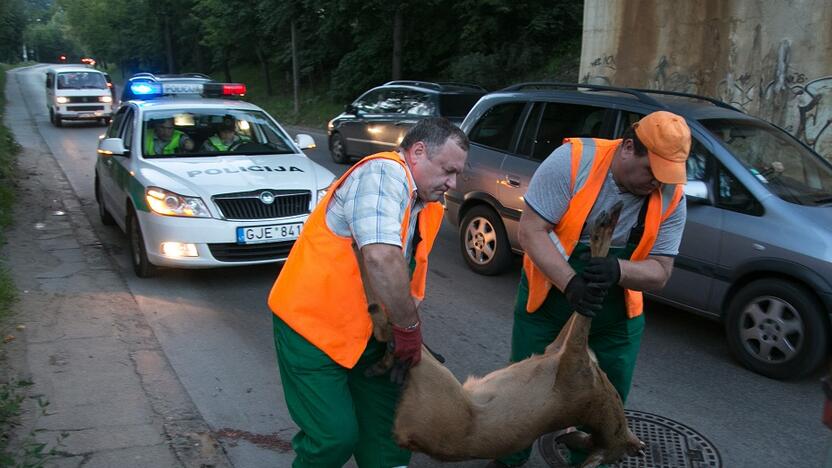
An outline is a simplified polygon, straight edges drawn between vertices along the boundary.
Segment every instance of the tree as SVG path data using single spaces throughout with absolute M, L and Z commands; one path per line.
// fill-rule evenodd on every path
M 23 33 L 27 22 L 24 10 L 24 5 L 22 0 L 2 0 L 0 3 L 0 61 L 5 62 L 18 62 L 21 58 L 23 46 Z

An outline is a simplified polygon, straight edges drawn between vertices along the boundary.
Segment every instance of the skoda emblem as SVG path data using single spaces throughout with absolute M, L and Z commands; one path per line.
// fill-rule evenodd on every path
M 273 204 L 275 196 L 269 191 L 265 191 L 260 194 L 259 198 L 261 202 L 267 205 Z

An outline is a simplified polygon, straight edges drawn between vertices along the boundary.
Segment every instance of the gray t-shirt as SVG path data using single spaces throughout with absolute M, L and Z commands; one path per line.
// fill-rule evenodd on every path
M 565 213 L 572 195 L 570 190 L 571 180 L 571 144 L 567 143 L 557 148 L 538 168 L 531 179 L 525 198 L 526 204 L 542 218 L 556 225 Z M 611 209 L 618 200 L 624 203 L 612 240 L 612 247 L 625 247 L 631 231 L 638 221 L 638 217 L 646 198 L 621 191 L 615 182 L 610 170 L 600 193 L 583 228 L 580 243 L 589 245 L 589 228 L 602 211 Z M 652 255 L 674 256 L 678 254 L 686 217 L 686 204 L 683 197 L 676 208 L 660 226 L 656 241 L 650 253 Z

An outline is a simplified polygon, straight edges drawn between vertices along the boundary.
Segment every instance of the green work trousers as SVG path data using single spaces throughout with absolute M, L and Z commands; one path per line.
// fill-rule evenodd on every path
M 625 402 L 629 392 L 645 322 L 643 314 L 633 319 L 627 318 L 624 300 L 624 289 L 615 286 L 609 290 L 602 309 L 592 320 L 589 338 L 589 347 L 595 352 L 599 365 Z M 546 347 L 553 342 L 573 312 L 564 295 L 553 287 L 542 306 L 532 314 L 525 311 L 529 292 L 526 272 L 522 272 L 515 305 L 511 355 L 511 362 L 518 362 L 534 354 L 543 354 Z M 589 248 L 579 243 L 568 262 L 579 274 L 588 260 L 585 255 Z M 531 451 L 531 447 L 500 459 L 504 463 L 510 466 L 522 464 L 529 458 Z M 611 249 L 610 253 L 622 258 L 629 258 L 634 246 L 618 249 Z M 585 457 L 580 454 L 573 454 L 573 463 Z
M 353 455 L 360 468 L 388 468 L 408 465 L 412 453 L 397 446 L 392 437 L 392 428 L 396 403 L 400 393 L 400 387 L 390 382 L 389 375 L 370 377 L 364 375 L 365 369 L 380 359 L 387 348 L 372 337 L 354 369 L 347 369 L 332 361 L 328 356 L 297 333 L 275 315 L 273 321 L 274 338 L 285 399 L 291 417 L 300 428 L 291 443 L 296 455 L 293 467 L 337 468 L 343 466 Z

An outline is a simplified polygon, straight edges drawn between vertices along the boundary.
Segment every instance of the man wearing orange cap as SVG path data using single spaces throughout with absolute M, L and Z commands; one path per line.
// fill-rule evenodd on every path
M 513 363 L 542 352 L 551 343 L 574 311 L 593 318 L 589 342 L 601 366 L 624 402 L 628 394 L 644 327 L 642 291 L 661 289 L 669 279 L 684 229 L 686 207 L 683 201 L 683 185 L 686 181 L 686 162 L 691 142 L 690 131 L 683 117 L 659 110 L 648 115 L 629 128 L 619 140 L 568 138 L 540 166 L 532 178 L 525 199 L 527 208 L 521 216 L 519 235 L 525 254 L 515 308 L 511 357 Z M 623 204 L 608 257 L 589 257 L 589 228 L 601 212 L 610 210 L 619 200 Z M 489 464 L 493 467 L 520 466 L 529 458 L 530 448 Z M 586 437 L 579 430 L 568 437 L 576 441 Z

